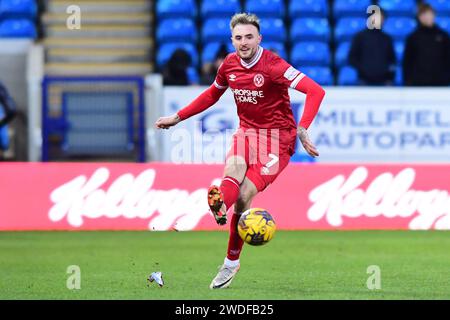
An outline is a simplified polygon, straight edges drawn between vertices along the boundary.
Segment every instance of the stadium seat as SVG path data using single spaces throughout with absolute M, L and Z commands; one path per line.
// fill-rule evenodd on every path
M 396 72 L 394 82 L 395 85 L 399 86 L 403 85 L 403 70 L 401 66 L 402 65 L 398 65 L 396 69 Z
M 398 16 L 407 16 L 412 17 L 415 15 L 416 11 L 416 7 L 417 5 L 415 0 L 379 0 L 378 4 L 382 9 L 386 11 L 387 15 L 387 17 Z
M 169 18 L 195 18 L 197 14 L 196 0 L 158 0 L 156 6 L 156 15 L 159 20 Z
M 337 43 L 344 41 L 350 41 L 356 33 L 363 30 L 366 26 L 366 19 L 362 18 L 356 18 L 350 17 L 348 18 L 343 18 L 339 19 L 336 25 L 335 30 L 335 39 Z
M 203 48 L 202 53 L 202 64 L 213 61 L 215 58 L 219 50 L 222 43 L 220 42 L 211 42 L 206 44 Z M 230 41 L 226 42 L 228 52 L 232 52 L 234 51 L 234 47 L 232 45 Z
M 285 25 L 283 20 L 278 18 L 266 18 L 261 20 L 260 25 L 260 31 L 262 35 L 264 40 L 271 41 L 283 42 L 287 40 L 286 31 Z
M 239 0 L 203 0 L 201 6 L 201 13 L 202 17 L 207 18 L 217 17 L 228 18 L 232 16 L 233 14 L 241 11 L 241 6 Z
M 179 48 L 186 50 L 190 55 L 192 59 L 192 64 L 195 68 L 198 64 L 199 59 L 197 50 L 195 46 L 191 43 L 185 43 L 179 42 L 181 43 L 166 43 L 160 46 L 157 52 L 157 58 L 156 60 L 158 68 L 160 68 L 165 65 L 172 55 L 175 50 Z
M 160 22 L 157 27 L 156 38 L 159 43 L 174 42 L 193 42 L 193 43 L 197 41 L 197 32 L 196 27 L 194 23 L 191 19 L 182 18 L 180 19 L 166 19 Z
M 338 85 L 358 85 L 358 77 L 356 69 L 352 67 L 348 66 L 344 66 L 339 70 L 338 77 Z
M 298 69 L 307 76 L 309 77 L 321 85 L 333 85 L 333 78 L 331 70 L 329 67 L 317 66 L 319 67 L 311 66 L 309 67 L 299 67 Z
M 291 51 L 291 63 L 301 68 L 304 66 L 329 66 L 330 60 L 330 50 L 328 44 L 324 42 L 302 42 L 304 43 L 299 43 L 294 46 Z
M 301 18 L 294 20 L 294 21 L 291 27 L 291 41 L 329 41 L 330 37 L 330 29 L 328 19 L 324 18 Z
M 0 0 L 0 19 L 19 19 L 24 18 L 34 20 L 37 16 L 37 5 L 35 0 Z
M 341 18 L 347 16 L 357 16 L 361 17 L 365 15 L 367 8 L 372 4 L 370 0 L 334 0 L 333 13 L 335 18 Z
M 196 68 L 191 66 L 187 70 L 187 75 L 189 83 L 189 84 L 193 85 L 194 84 L 199 84 L 200 82 L 200 77 L 198 72 Z
M 0 150 L 7 150 L 9 147 L 9 139 L 8 130 L 8 126 L 4 126 L 0 128 Z
M 27 19 L 9 19 L 0 23 L 0 38 L 4 37 L 15 38 L 36 38 L 37 32 L 35 26 L 33 22 Z
M 281 57 L 286 60 L 287 58 L 287 54 L 284 43 L 280 42 L 276 42 L 264 41 L 264 38 L 262 42 L 262 47 L 268 50 L 272 51 L 276 53 Z
M 401 62 L 403 58 L 403 54 L 405 46 L 405 43 L 402 41 L 395 41 L 394 44 L 394 49 L 396 56 L 397 63 L 401 63 Z
M 285 12 L 284 0 L 247 0 L 245 8 L 246 12 L 253 13 L 260 17 L 267 17 L 284 18 Z
M 425 2 L 431 5 L 438 15 L 445 15 L 450 16 L 450 1 L 448 0 L 426 0 Z
M 341 67 L 348 64 L 348 57 L 351 46 L 351 42 L 350 41 L 346 41 L 339 44 L 335 53 L 335 63 L 336 67 L 340 68 Z
M 230 42 L 231 34 L 229 26 L 229 18 L 211 18 L 204 21 L 202 29 L 202 39 L 203 43 L 212 41 L 213 42 Z
M 8 126 L 6 125 L 1 127 L 0 128 L 0 150 L 7 150 L 9 147 L 9 141 Z M 3 118 L 5 115 L 3 109 L 3 107 L 0 107 L 0 119 L 4 119 Z
M 322 17 L 324 18 L 328 16 L 328 0 L 291 0 L 289 6 L 289 16 L 293 19 L 301 17 Z
M 406 17 L 390 17 L 392 18 L 387 18 L 385 23 L 383 29 L 386 33 L 390 34 L 392 38 L 396 41 L 405 39 L 411 32 L 413 32 L 416 27 L 417 23 L 415 19 Z
M 450 35 L 450 17 L 436 17 L 435 21 L 438 26 L 445 31 Z

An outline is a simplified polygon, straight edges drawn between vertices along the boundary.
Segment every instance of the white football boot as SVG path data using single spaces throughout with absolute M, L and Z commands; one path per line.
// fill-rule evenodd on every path
M 210 289 L 220 289 L 228 287 L 239 270 L 240 269 L 240 265 L 238 262 L 235 266 L 231 266 L 224 263 L 216 276 L 212 281 L 210 285 Z

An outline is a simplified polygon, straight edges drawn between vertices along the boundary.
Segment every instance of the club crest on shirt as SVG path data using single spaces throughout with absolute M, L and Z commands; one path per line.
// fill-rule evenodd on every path
M 254 77 L 254 83 L 256 87 L 260 87 L 263 86 L 264 82 L 264 78 L 263 75 L 259 74 L 256 74 Z

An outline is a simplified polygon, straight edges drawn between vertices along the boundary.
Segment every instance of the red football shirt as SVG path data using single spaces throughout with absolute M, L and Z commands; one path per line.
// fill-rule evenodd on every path
M 295 88 L 304 75 L 280 57 L 268 50 L 259 47 L 257 52 L 251 62 L 247 63 L 240 58 L 236 53 L 230 53 L 219 68 L 214 84 L 219 89 L 225 89 L 229 86 L 233 93 L 237 107 L 237 111 L 240 121 L 240 126 L 246 128 L 289 129 L 297 127 L 291 108 L 288 92 L 289 87 Z

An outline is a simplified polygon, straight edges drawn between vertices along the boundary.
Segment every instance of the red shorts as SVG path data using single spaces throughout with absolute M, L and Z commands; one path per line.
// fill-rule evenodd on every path
M 269 184 L 273 182 L 287 165 L 291 157 L 294 153 L 297 139 L 296 129 L 257 129 L 239 128 L 233 135 L 232 143 L 227 155 L 227 159 L 232 156 L 240 156 L 244 158 L 247 165 L 246 177 L 254 183 L 258 191 L 263 191 Z

